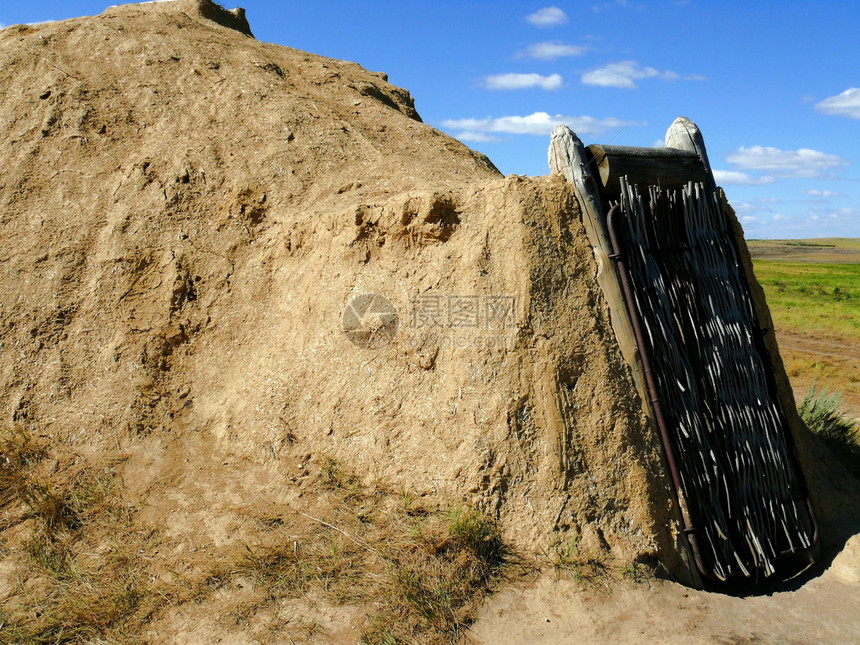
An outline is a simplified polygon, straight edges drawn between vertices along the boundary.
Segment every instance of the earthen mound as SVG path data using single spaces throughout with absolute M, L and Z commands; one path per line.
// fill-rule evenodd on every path
M 628 561 L 660 559 L 672 570 L 677 534 L 661 453 L 614 338 L 571 186 L 559 177 L 502 177 L 489 160 L 420 120 L 410 94 L 360 66 L 256 41 L 241 11 L 228 12 L 205 0 L 110 7 L 101 16 L 0 30 L 0 271 L 1 421 L 50 442 L 61 455 L 47 466 L 59 478 L 72 478 L 83 459 L 108 464 L 122 481 L 123 499 L 135 509 L 133 523 L 161 535 L 164 571 L 172 559 L 196 568 L 257 537 L 250 515 L 312 509 L 313 487 L 298 486 L 307 464 L 343 463 L 365 483 L 481 508 L 496 519 L 512 546 L 535 553 L 561 542 Z

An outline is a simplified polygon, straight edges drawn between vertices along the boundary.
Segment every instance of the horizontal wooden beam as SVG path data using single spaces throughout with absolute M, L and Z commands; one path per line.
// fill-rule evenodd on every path
M 664 189 L 682 186 L 689 182 L 705 182 L 708 178 L 708 173 L 697 153 L 673 148 L 653 148 L 614 146 L 593 144 L 588 147 L 602 187 L 602 193 L 607 196 L 614 196 L 620 194 L 620 178 L 626 176 L 629 184 L 661 185 Z

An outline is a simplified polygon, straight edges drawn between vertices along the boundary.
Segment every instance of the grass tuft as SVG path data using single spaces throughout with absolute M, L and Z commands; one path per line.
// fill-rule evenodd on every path
M 245 544 L 245 553 L 233 573 L 250 577 L 263 591 L 268 600 L 301 597 L 314 585 L 339 603 L 354 602 L 363 599 L 365 582 L 362 578 L 366 562 L 359 547 L 332 531 L 321 531 L 311 539 L 302 542 L 294 541 L 289 544 L 279 544 L 273 547 L 253 549 Z
M 450 512 L 449 517 L 450 523 L 449 534 L 464 547 L 472 551 L 476 559 L 486 570 L 487 574 L 491 575 L 506 562 L 508 554 L 497 525 L 488 519 L 483 513 L 471 508 L 457 508 Z
M 549 558 L 550 562 L 557 573 L 566 575 L 579 582 L 593 582 L 602 581 L 610 575 L 609 569 L 602 560 L 586 554 L 579 549 L 578 542 L 574 537 L 566 542 L 555 542 L 546 554 Z
M 48 452 L 44 443 L 32 438 L 30 434 L 20 427 L 0 428 L 0 508 L 19 500 L 19 492 L 25 484 L 23 480 L 25 472 L 32 466 L 43 460 Z

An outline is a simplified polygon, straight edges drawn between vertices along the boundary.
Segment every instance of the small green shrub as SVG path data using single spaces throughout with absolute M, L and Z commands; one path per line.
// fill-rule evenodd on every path
M 458 508 L 450 512 L 450 525 L 449 532 L 451 536 L 473 551 L 478 560 L 486 570 L 488 576 L 505 563 L 506 557 L 506 549 L 497 526 L 482 513 L 474 509 L 468 508 Z
M 844 461 L 850 472 L 860 480 L 860 427 L 857 422 L 849 418 L 842 410 L 842 402 L 839 393 L 818 392 L 813 384 L 808 392 L 798 411 L 803 420 L 813 433 L 822 438 L 834 451 L 838 457 Z

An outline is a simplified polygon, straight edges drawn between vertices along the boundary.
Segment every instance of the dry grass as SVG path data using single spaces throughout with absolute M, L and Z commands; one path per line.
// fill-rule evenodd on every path
M 501 540 L 497 526 L 475 509 L 459 508 L 451 511 L 445 520 L 431 515 L 414 521 L 408 534 L 394 535 L 386 550 L 386 590 L 378 611 L 370 617 L 369 624 L 362 634 L 361 643 L 375 645 L 422 640 L 429 643 L 457 642 L 471 622 L 475 611 L 512 556 Z
M 417 505 L 411 494 L 396 494 L 384 488 L 359 486 L 356 477 L 329 459 L 320 468 L 319 481 L 334 511 L 324 519 L 305 515 L 306 529 L 290 542 L 279 541 L 269 547 L 247 548 L 241 562 L 230 572 L 233 583 L 249 578 L 257 585 L 260 601 L 242 606 L 243 619 L 267 609 L 271 617 L 264 633 L 268 637 L 281 636 L 300 637 L 280 609 L 286 600 L 309 596 L 337 604 L 364 604 L 371 608 L 360 636 L 362 643 L 373 644 L 406 642 L 447 643 L 459 641 L 476 610 L 511 558 L 495 525 L 475 509 L 459 508 L 449 511 Z
M 475 509 L 428 508 L 418 504 L 413 496 L 377 486 L 361 486 L 356 476 L 329 459 L 320 465 L 317 473 L 319 516 L 302 512 L 254 518 L 253 543 L 222 553 L 216 561 L 207 563 L 208 573 L 167 582 L 156 575 L 146 554 L 154 551 L 159 541 L 158 534 L 148 534 L 135 524 L 135 510 L 122 503 L 120 479 L 111 465 L 80 465 L 78 458 L 62 465 L 46 444 L 17 429 L 1 435 L 3 539 L 13 534 L 14 548 L 3 549 L 0 556 L 14 559 L 17 580 L 14 592 L 0 606 L 0 643 L 139 642 L 147 625 L 166 610 L 212 602 L 218 596 L 225 626 L 246 631 L 260 639 L 307 638 L 323 629 L 316 621 L 291 614 L 292 602 L 360 607 L 368 614 L 360 637 L 365 644 L 404 642 L 445 643 L 458 641 L 510 557 L 495 525 Z
M 4 461 L 2 472 L 4 529 L 18 528 L 18 548 L 8 550 L 4 557 L 16 558 L 17 592 L 0 606 L 0 643 L 70 643 L 104 640 L 127 642 L 148 614 L 148 600 L 153 594 L 137 553 L 147 541 L 132 528 L 133 512 L 120 504 L 115 474 L 110 466 L 76 468 L 64 475 L 50 479 L 39 476 L 38 466 L 50 454 L 46 444 L 32 438 L 24 430 L 3 431 L 0 449 Z
M 14 503 L 19 496 L 20 491 L 26 487 L 25 474 L 30 467 L 39 462 L 45 457 L 47 449 L 44 442 L 33 440 L 28 433 L 18 427 L 0 430 L 0 507 L 5 508 Z M 3 524 L 0 528 L 5 529 L 7 525 Z
M 246 545 L 246 553 L 232 569 L 231 575 L 250 578 L 263 591 L 265 600 L 301 597 L 309 592 L 312 586 L 338 603 L 362 601 L 366 586 L 364 578 L 366 558 L 359 547 L 333 531 L 320 531 L 301 542 L 295 540 L 287 544 L 255 549 Z
M 254 518 L 251 542 L 223 553 L 194 576 L 168 582 L 156 575 L 147 556 L 159 545 L 159 535 L 147 533 L 135 523 L 136 511 L 121 501 L 122 483 L 111 464 L 88 465 L 75 458 L 62 464 L 45 443 L 17 430 L 4 432 L 1 441 L 3 538 L 13 535 L 14 547 L 0 550 L 0 557 L 13 559 L 17 578 L 15 592 L 0 605 L 0 643 L 139 642 L 147 625 L 165 611 L 190 603 L 197 605 L 213 601 L 217 592 L 226 628 L 246 631 L 262 640 L 306 638 L 322 629 L 314 620 L 292 615 L 290 602 L 359 607 L 366 615 L 360 641 L 369 644 L 405 642 L 448 643 L 460 641 L 476 610 L 512 558 L 493 522 L 472 508 L 424 507 L 413 496 L 378 486 L 362 486 L 356 476 L 329 459 L 318 467 L 318 516 L 302 512 Z

